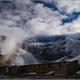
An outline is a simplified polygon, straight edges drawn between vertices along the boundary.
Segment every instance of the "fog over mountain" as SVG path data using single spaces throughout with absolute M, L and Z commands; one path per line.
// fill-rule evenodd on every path
M 0 54 L 4 57 L 2 58 L 1 56 L 1 61 L 0 63 L 5 63 L 3 64 L 9 63 L 13 65 L 34 64 L 42 62 L 42 60 L 50 60 L 51 61 L 64 56 L 66 55 L 75 56 L 80 55 L 79 51 L 80 51 L 80 13 L 80 1 L 78 0 L 66 0 L 68 1 L 62 0 L 0 0 L 0 36 L 6 36 L 6 38 L 5 40 L 0 42 L 1 53 Z M 49 45 L 49 47 L 53 46 L 51 50 L 51 48 L 47 48 L 50 49 L 46 52 L 42 52 L 44 51 L 43 49 L 40 56 L 39 51 L 36 55 L 36 48 L 32 53 L 28 50 L 22 50 L 22 48 L 21 46 L 25 40 L 27 41 L 32 40 L 33 42 L 33 39 L 37 40 L 36 43 L 42 41 L 45 46 L 48 46 L 44 44 L 47 40 L 47 43 L 51 42 L 53 43 Z M 48 59 L 47 55 L 48 57 L 49 55 L 50 59 Z M 63 50 L 63 52 L 60 51 Z M 56 58 L 53 57 L 57 56 L 56 57 Z M 32 43 L 29 45 L 31 45 Z M 56 45 L 56 49 L 55 47 Z

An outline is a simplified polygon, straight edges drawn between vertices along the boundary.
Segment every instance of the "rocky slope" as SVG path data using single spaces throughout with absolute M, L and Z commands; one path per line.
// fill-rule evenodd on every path
M 67 56 L 70 58 L 70 57 L 74 57 L 80 55 L 80 40 L 79 36 L 80 38 L 80 33 L 77 33 L 73 35 L 69 35 L 63 36 L 64 35 L 60 36 L 46 37 L 37 38 L 39 37 L 37 37 L 31 40 L 30 38 L 30 40 L 26 40 L 24 43 L 24 47 L 25 46 L 27 47 L 25 49 L 31 52 L 35 57 L 36 58 L 41 62 L 49 62 L 54 61 L 62 57 Z M 50 40 L 46 42 L 45 40 L 48 40 L 49 39 Z M 47 37 L 48 39 L 46 39 Z

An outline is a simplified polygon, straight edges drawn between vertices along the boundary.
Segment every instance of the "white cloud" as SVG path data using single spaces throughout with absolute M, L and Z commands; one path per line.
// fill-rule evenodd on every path
M 36 14 L 34 18 L 33 18 L 27 22 L 25 28 L 27 31 L 27 32 L 32 33 L 33 36 L 40 35 L 54 35 L 61 34 L 61 28 L 59 27 L 61 23 L 61 19 L 64 17 L 57 12 L 58 11 L 53 11 L 50 9 L 46 7 L 45 8 L 43 4 L 37 4 L 34 8 L 34 10 L 35 14 Z
M 78 0 L 53 0 L 57 3 L 57 7 L 62 11 L 62 10 L 67 13 L 71 14 L 72 12 L 76 12 L 80 11 L 80 1 Z
M 66 23 L 68 24 L 63 25 L 62 29 L 63 33 L 68 34 L 72 34 L 80 32 L 80 16 L 79 18 L 71 23 Z

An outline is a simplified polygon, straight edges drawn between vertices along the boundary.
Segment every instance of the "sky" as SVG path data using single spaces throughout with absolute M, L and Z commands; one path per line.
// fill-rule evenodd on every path
M 78 0 L 24 0 L 24 2 L 27 2 L 22 4 L 27 4 L 29 8 L 28 7 L 28 12 L 26 13 L 30 15 L 29 16 L 27 14 L 25 18 L 27 18 L 27 21 L 25 25 L 24 24 L 24 29 L 27 30 L 27 34 L 30 36 L 43 35 L 51 36 L 54 35 L 72 34 L 80 32 L 80 28 L 79 24 L 80 20 L 80 1 Z M 21 2 L 21 0 L 18 0 L 19 5 Z
M 41 35 L 48 36 L 60 35 L 67 34 L 72 34 L 80 32 L 80 25 L 79 27 L 80 19 L 80 1 L 78 0 L 22 0 L 24 1 L 20 0 L 8 0 L 12 2 L 11 3 L 7 3 L 7 5 L 5 1 L 5 4 L 0 3 L 1 6 L 0 7 L 2 11 L 1 10 L 0 17 L 0 26 L 4 26 L 2 27 L 0 27 L 1 32 L 2 34 L 8 32 L 8 35 L 10 30 L 10 34 L 13 30 L 13 36 L 14 36 L 16 32 L 21 35 L 21 30 L 23 34 L 22 35 L 26 34 L 25 38 L 26 37 L 32 37 Z M 4 31 L 5 30 L 7 31 Z
M 47 7 L 47 9 L 50 9 L 49 13 L 51 11 L 53 15 L 52 18 L 53 16 L 53 20 L 51 24 L 53 25 L 52 27 L 55 26 L 59 28 L 58 29 L 56 28 L 55 30 L 55 27 L 52 29 L 54 29 L 53 32 L 57 33 L 54 35 L 59 34 L 68 34 L 73 33 L 71 34 L 75 33 L 80 32 L 79 24 L 80 18 L 79 20 L 80 16 L 80 6 L 79 8 L 80 5 L 80 1 L 78 0 L 32 0 L 37 3 L 35 4 L 40 4 L 38 3 L 43 4 L 43 8 Z M 56 24 L 54 25 L 52 24 Z M 49 16 L 50 18 L 50 15 Z M 56 30 L 57 29 L 57 32 Z

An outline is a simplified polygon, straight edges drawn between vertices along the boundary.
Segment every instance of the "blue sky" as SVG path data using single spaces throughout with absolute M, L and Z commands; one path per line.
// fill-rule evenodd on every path
M 54 12 L 54 10 L 57 11 L 62 15 L 66 15 L 68 17 L 64 19 L 62 19 L 62 24 L 69 23 L 73 22 L 74 20 L 78 19 L 78 18 L 80 15 L 80 11 L 71 13 L 72 14 L 69 14 L 65 12 L 63 11 L 65 10 L 59 10 L 55 3 L 56 2 L 51 3 L 43 1 L 39 1 L 41 0 L 37 1 L 39 0 L 33 0 L 33 2 L 38 3 L 45 4 L 43 5 L 53 10 Z

